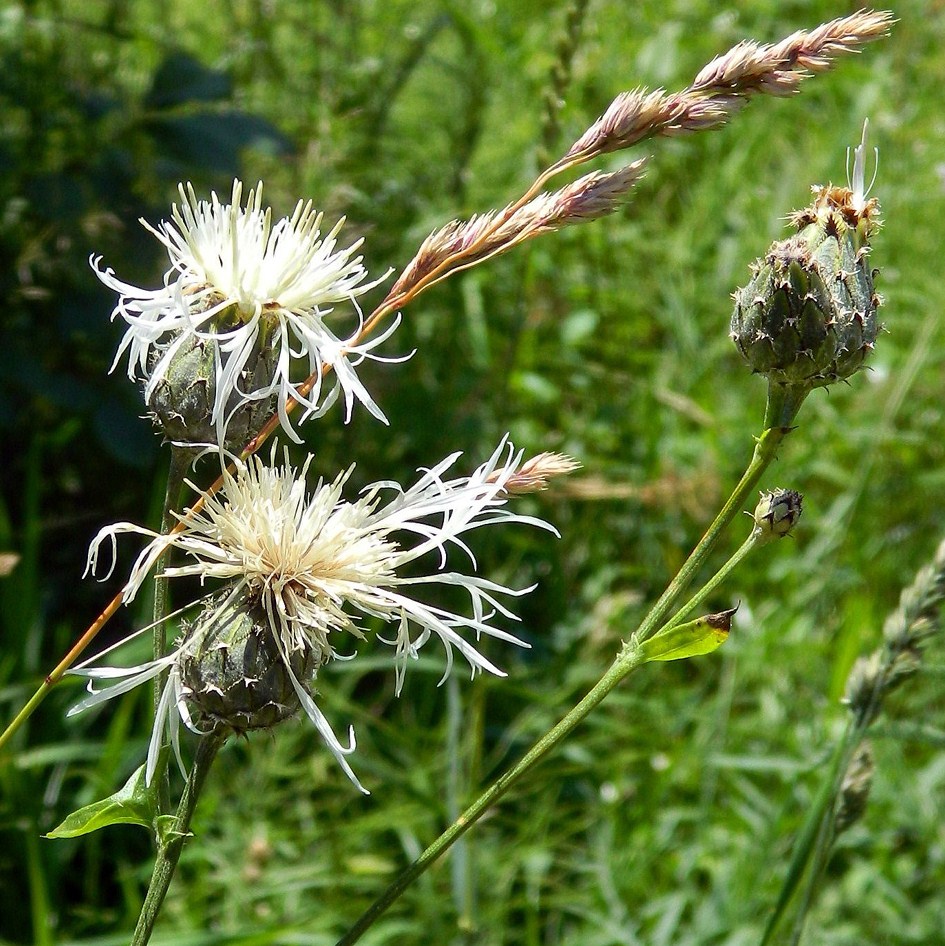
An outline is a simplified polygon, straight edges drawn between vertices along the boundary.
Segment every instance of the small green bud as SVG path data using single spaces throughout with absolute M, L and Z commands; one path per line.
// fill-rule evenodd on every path
M 762 533 L 765 539 L 779 538 L 789 535 L 802 513 L 802 495 L 795 490 L 779 488 L 769 492 L 762 492 L 753 515 L 756 528 Z
M 147 403 L 156 424 L 163 429 L 166 439 L 174 443 L 201 446 L 218 442 L 216 424 L 211 421 L 219 368 L 215 340 L 191 336 L 174 355 L 167 369 L 150 394 Z M 241 392 L 254 391 L 267 387 L 275 373 L 278 351 L 262 330 L 226 406 L 226 431 L 224 447 L 232 451 L 239 450 L 256 435 L 276 408 L 276 396 L 248 400 Z
M 182 658 L 180 672 L 195 723 L 204 728 L 227 727 L 239 733 L 271 727 L 295 714 L 300 704 L 265 610 L 257 603 L 245 598 L 224 605 L 230 591 L 223 591 L 212 598 L 196 621 L 185 630 L 185 635 L 197 639 L 197 645 Z M 314 677 L 319 661 L 311 649 L 295 651 L 289 657 L 291 668 L 297 680 L 304 685 Z
M 816 187 L 814 204 L 792 216 L 798 232 L 790 238 L 775 242 L 764 257 L 755 262 L 751 282 L 735 293 L 730 336 L 752 369 L 777 383 L 818 387 L 847 378 L 861 367 L 874 344 L 879 328 L 875 315 L 881 299 L 873 291 L 873 273 L 868 264 L 869 237 L 876 226 L 877 203 L 844 187 Z

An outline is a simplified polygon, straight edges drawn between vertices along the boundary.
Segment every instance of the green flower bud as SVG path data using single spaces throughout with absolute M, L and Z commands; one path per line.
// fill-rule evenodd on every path
M 764 257 L 755 262 L 750 284 L 734 293 L 735 306 L 731 322 L 731 337 L 751 368 L 777 383 L 818 387 L 849 377 L 862 366 L 875 341 L 879 327 L 875 315 L 881 299 L 873 291 L 873 273 L 868 264 L 869 236 L 876 226 L 877 203 L 850 189 L 830 186 L 814 188 L 815 198 L 811 207 L 792 215 L 798 232 L 788 239 L 775 242 Z
M 196 646 L 182 657 L 180 668 L 181 677 L 195 724 L 207 730 L 225 726 L 239 733 L 257 729 L 267 729 L 295 714 L 300 703 L 265 610 L 257 603 L 245 598 L 223 605 L 231 591 L 224 591 L 212 598 L 200 616 L 189 628 L 185 628 L 185 635 L 197 639 Z M 304 685 L 313 678 L 320 662 L 312 649 L 303 649 L 289 655 L 289 662 L 296 679 Z
M 167 369 L 148 396 L 147 403 L 156 425 L 161 427 L 167 440 L 174 443 L 201 446 L 218 442 L 216 424 L 211 418 L 215 401 L 219 367 L 216 362 L 216 340 L 191 335 L 173 357 Z M 277 395 L 248 400 L 242 392 L 251 392 L 267 387 L 274 377 L 279 350 L 262 331 L 226 404 L 225 448 L 236 452 L 256 435 L 275 410 Z
M 768 539 L 784 537 L 791 532 L 802 512 L 802 494 L 794 490 L 786 489 L 776 489 L 769 492 L 762 492 L 753 515 L 756 528 Z

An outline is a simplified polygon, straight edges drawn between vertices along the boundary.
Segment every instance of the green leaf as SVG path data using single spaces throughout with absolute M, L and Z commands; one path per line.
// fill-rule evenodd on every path
M 145 100 L 146 107 L 150 109 L 162 109 L 197 101 L 217 101 L 229 99 L 233 91 L 231 78 L 224 73 L 209 68 L 196 59 L 184 53 L 176 52 L 166 57 L 154 75 L 151 88 Z
M 731 609 L 720 613 L 707 615 L 692 621 L 663 629 L 639 647 L 646 661 L 669 661 L 707 654 L 713 652 L 727 639 L 731 626 L 731 619 L 737 609 Z
M 148 829 L 152 827 L 157 804 L 156 785 L 149 787 L 145 781 L 145 766 L 141 765 L 131 776 L 121 789 L 109 797 L 82 807 L 68 815 L 60 825 L 44 837 L 51 838 L 70 838 L 87 834 L 109 825 L 125 823 L 142 825 Z
M 292 142 L 271 123 L 261 117 L 235 110 L 224 112 L 202 112 L 194 114 L 153 116 L 144 121 L 142 127 L 159 143 L 164 160 L 172 159 L 189 166 L 198 166 L 207 171 L 235 175 L 240 167 L 240 155 L 245 148 L 252 147 L 263 149 L 272 154 L 289 154 Z

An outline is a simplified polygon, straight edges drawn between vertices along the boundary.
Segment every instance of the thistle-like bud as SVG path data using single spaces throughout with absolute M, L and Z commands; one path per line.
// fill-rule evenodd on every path
M 876 199 L 867 199 L 864 187 L 865 127 L 863 140 L 856 150 L 852 187 L 815 186 L 812 206 L 791 215 L 797 234 L 773 244 L 765 256 L 754 263 L 752 281 L 734 294 L 735 306 L 731 323 L 731 336 L 751 368 L 776 383 L 819 387 L 847 378 L 861 367 L 874 344 L 879 327 L 875 315 L 881 299 L 873 292 L 873 273 L 868 265 L 869 239 L 878 224 L 878 205 Z
M 226 727 L 239 733 L 271 727 L 295 714 L 300 703 L 265 609 L 248 598 L 225 602 L 231 591 L 224 591 L 212 598 L 194 624 L 185 629 L 185 635 L 196 640 L 196 646 L 186 652 L 181 661 L 180 674 L 194 723 L 202 729 Z M 291 672 L 303 684 L 314 676 L 320 661 L 313 648 L 303 648 L 288 655 Z
M 161 427 L 167 440 L 177 444 L 204 445 L 217 442 L 217 425 L 213 413 L 219 374 L 217 340 L 194 334 L 189 336 L 175 353 L 166 369 L 147 396 L 146 402 L 156 425 Z M 261 330 L 225 406 L 225 448 L 234 451 L 238 450 L 257 434 L 265 422 L 275 412 L 277 395 L 251 399 L 243 393 L 267 389 L 275 374 L 279 348 Z
M 769 492 L 762 492 L 759 501 L 753 514 L 756 529 L 760 531 L 765 539 L 780 538 L 789 535 L 802 512 L 802 494 L 794 490 L 779 488 Z

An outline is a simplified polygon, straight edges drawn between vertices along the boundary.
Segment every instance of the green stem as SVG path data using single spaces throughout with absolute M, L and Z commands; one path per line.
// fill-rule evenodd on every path
M 795 920 L 790 942 L 794 946 L 800 942 L 807 916 L 814 901 L 817 889 L 835 840 L 834 827 L 838 808 L 837 801 L 842 791 L 844 779 L 856 751 L 865 737 L 881 701 L 886 677 L 894 661 L 888 655 L 878 673 L 870 700 L 848 724 L 840 741 L 834 750 L 829 768 L 794 846 L 791 861 L 776 904 L 762 937 L 761 946 L 769 943 L 806 872 L 807 880 Z
M 804 888 L 794 925 L 789 942 L 789 946 L 799 946 L 808 915 L 814 901 L 821 875 L 834 839 L 834 817 L 836 810 L 835 795 L 831 794 L 829 807 L 821 819 L 814 846 L 815 853 Z
M 218 730 L 202 738 L 199 742 L 194 763 L 188 778 L 171 827 L 158 833 L 159 847 L 147 893 L 130 946 L 145 946 L 149 941 L 160 909 L 164 901 L 189 832 L 190 823 L 202 788 L 216 754 L 226 738 L 226 730 Z
M 759 545 L 765 543 L 768 539 L 760 528 L 755 527 L 743 543 L 718 572 L 709 579 L 673 616 L 659 631 L 672 627 L 680 623 L 720 586 L 749 553 Z
M 416 879 L 534 766 L 560 742 L 626 677 L 647 660 L 639 645 L 657 630 L 703 563 L 724 529 L 736 515 L 774 457 L 778 446 L 790 430 L 790 424 L 809 392 L 807 388 L 769 385 L 764 431 L 758 440 L 749 466 L 723 508 L 670 585 L 648 614 L 640 628 L 622 648 L 617 658 L 595 686 L 511 768 L 504 773 L 391 884 L 338 942 L 336 946 L 351 946 Z M 692 597 L 665 626 L 673 626 L 715 589 L 763 538 L 759 530 L 754 528 L 746 541 L 702 590 Z
M 546 755 L 578 725 L 621 681 L 645 661 L 636 644 L 632 642 L 624 645 L 619 655 L 605 674 L 580 702 L 531 748 L 515 765 L 504 773 L 464 811 L 460 817 L 435 840 L 384 892 L 338 942 L 336 946 L 349 946 L 357 941 L 382 913 L 442 854 L 459 838 L 530 769 Z
M 794 924 L 790 942 L 795 946 L 800 942 L 805 924 L 835 840 L 835 823 L 844 780 L 855 753 L 866 736 L 878 713 L 899 653 L 887 643 L 882 652 L 882 661 L 876 671 L 869 698 L 855 710 L 833 752 L 829 767 L 793 847 L 790 863 L 777 900 L 759 945 L 768 946 L 805 874 L 807 879 Z M 936 597 L 936 584 L 928 589 L 917 576 L 916 583 L 902 596 L 913 608 L 913 620 L 925 618 L 925 609 L 937 609 L 940 598 Z M 901 607 L 893 616 L 904 620 Z M 925 582 L 936 576 L 925 576 Z
M 177 446 L 172 445 L 160 530 L 163 535 L 169 533 L 177 521 L 173 514 L 179 504 L 184 479 L 189 460 L 189 451 Z M 159 573 L 154 577 L 153 618 L 154 625 L 152 634 L 153 658 L 158 659 L 166 653 L 166 635 L 165 618 L 169 612 L 168 595 L 168 579 Z M 154 681 L 154 709 L 157 713 L 163 687 L 163 675 Z
M 177 520 L 173 514 L 179 505 L 185 475 L 190 458 L 190 451 L 172 444 L 160 530 L 162 534 L 170 533 Z M 152 646 L 154 660 L 165 655 L 167 641 L 166 618 L 170 610 L 167 578 L 159 570 L 153 579 Z M 167 768 L 164 764 L 155 776 L 158 780 L 158 811 L 162 814 L 168 811 L 170 806 L 170 789 Z M 155 677 L 153 685 L 153 711 L 156 719 L 166 678 L 166 671 Z M 162 757 L 167 758 L 166 752 Z
M 749 496 L 776 455 L 777 450 L 783 440 L 792 429 L 791 424 L 810 389 L 805 386 L 780 385 L 769 382 L 763 433 L 757 440 L 752 458 L 744 474 L 721 510 L 679 571 L 643 621 L 639 632 L 641 641 L 647 639 L 656 631 L 699 571 L 724 530 L 741 510 Z
M 835 749 L 825 778 L 816 796 L 794 845 L 791 860 L 778 898 L 759 945 L 764 946 L 769 943 L 779 924 L 787 907 L 803 878 L 815 848 L 822 838 L 826 812 L 835 800 L 837 788 L 844 774 L 855 727 L 851 725 L 847 729 L 841 742 Z

